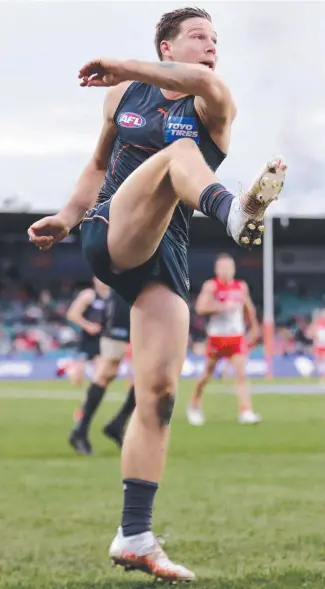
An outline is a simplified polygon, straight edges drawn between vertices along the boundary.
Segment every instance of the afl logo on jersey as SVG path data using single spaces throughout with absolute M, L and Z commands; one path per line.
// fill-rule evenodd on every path
M 130 112 L 122 112 L 118 117 L 117 123 L 121 126 L 127 128 L 140 128 L 146 125 L 146 119 L 140 115 Z

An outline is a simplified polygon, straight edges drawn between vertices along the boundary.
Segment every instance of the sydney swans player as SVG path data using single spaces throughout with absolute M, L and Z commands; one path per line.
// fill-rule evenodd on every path
M 207 336 L 207 358 L 204 373 L 197 383 L 193 397 L 187 411 L 188 422 L 194 425 L 203 425 L 205 420 L 204 414 L 201 407 L 201 401 L 205 386 L 212 377 L 217 363 L 222 358 L 228 358 L 234 367 L 239 410 L 238 421 L 242 424 L 254 424 L 261 421 L 261 416 L 253 412 L 249 384 L 246 374 L 246 367 L 248 355 L 248 346 L 255 342 L 259 334 L 259 327 L 254 306 L 246 283 L 235 279 L 235 261 L 229 254 L 222 254 L 217 259 L 215 265 L 215 278 L 205 282 L 197 299 L 196 308 L 197 313 L 208 317 Z M 246 319 L 250 329 L 246 337 Z

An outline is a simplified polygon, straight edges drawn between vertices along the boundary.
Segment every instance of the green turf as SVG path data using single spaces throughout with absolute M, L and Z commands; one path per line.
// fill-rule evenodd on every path
M 205 401 L 208 423 L 204 428 L 190 428 L 184 417 L 184 409 L 192 383 L 183 380 L 175 414 L 167 470 L 157 498 L 154 522 L 155 531 L 166 538 L 166 550 L 171 557 L 194 569 L 197 574 L 196 588 L 202 589 L 325 589 L 325 404 L 323 396 L 303 396 L 257 395 L 254 400 L 265 421 L 258 427 L 237 426 L 235 398 L 230 395 L 207 395 Z M 76 400 L 6 398 L 5 395 L 36 392 L 74 391 L 65 383 L 0 383 L 0 589 L 141 589 L 152 586 L 152 580 L 141 573 L 126 573 L 112 569 L 107 557 L 107 548 L 118 524 L 122 498 L 118 450 L 101 435 L 100 427 L 118 406 L 117 401 L 104 403 L 94 423 L 92 439 L 97 455 L 92 458 L 77 457 L 66 443 Z M 114 391 L 124 390 L 125 383 L 113 385 Z

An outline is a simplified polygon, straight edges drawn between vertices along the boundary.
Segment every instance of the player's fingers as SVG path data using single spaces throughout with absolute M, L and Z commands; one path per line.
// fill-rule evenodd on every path
M 79 78 L 83 78 L 85 76 L 89 74 L 89 69 L 91 66 L 91 62 L 88 62 L 80 68 L 78 76 Z
M 95 86 L 104 85 L 103 83 L 102 76 L 98 74 L 94 74 L 90 76 L 84 76 L 84 77 L 80 85 L 83 86 Z
M 52 237 L 52 241 L 45 245 L 39 247 L 40 250 L 45 251 L 49 250 L 52 247 L 53 243 L 53 239 Z
M 103 76 L 101 74 L 97 73 L 95 73 L 88 77 L 88 81 L 93 81 L 102 79 Z
M 78 78 L 82 78 L 85 76 L 89 76 L 93 74 L 98 72 L 98 68 L 101 67 L 100 60 L 93 60 L 89 62 L 88 62 L 80 68 Z
M 27 231 L 29 238 L 30 242 L 31 241 L 36 237 L 34 230 L 33 225 L 29 227 Z
M 32 243 L 38 247 L 43 248 L 49 245 L 50 243 L 52 246 L 53 242 L 53 237 L 51 236 L 39 236 L 35 235 L 34 237 L 30 237 L 29 239 L 31 243 Z
M 101 78 L 97 79 L 93 79 L 88 81 L 87 86 L 90 87 L 92 86 L 97 87 L 101 87 L 105 86 L 110 85 Z

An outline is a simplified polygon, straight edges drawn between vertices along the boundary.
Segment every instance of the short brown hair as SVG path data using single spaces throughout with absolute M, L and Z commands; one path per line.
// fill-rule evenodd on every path
M 223 252 L 219 254 L 218 254 L 215 260 L 216 263 L 218 261 L 224 259 L 234 260 L 233 256 L 227 252 Z
M 163 40 L 170 40 L 175 38 L 179 33 L 181 23 L 185 20 L 191 18 L 204 18 L 212 23 L 212 19 L 209 13 L 202 9 L 195 7 L 185 7 L 164 14 L 156 25 L 155 44 L 156 49 L 159 59 L 162 60 L 162 55 L 160 45 Z

